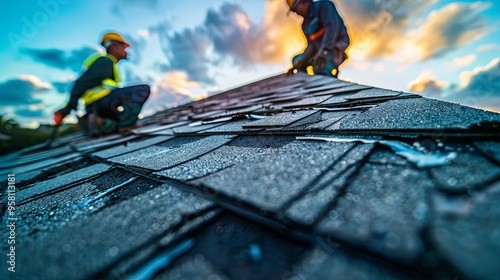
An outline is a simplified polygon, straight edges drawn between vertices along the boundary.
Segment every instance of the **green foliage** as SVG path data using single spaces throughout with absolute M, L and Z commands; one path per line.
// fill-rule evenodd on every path
M 20 127 L 18 123 L 12 118 L 9 118 L 4 115 L 0 114 L 0 136 L 6 136 L 10 138 L 6 140 L 0 139 L 0 155 L 7 154 L 15 151 L 21 149 L 46 142 L 51 134 L 53 127 L 43 130 L 37 130 L 25 128 Z M 72 127 L 63 126 L 59 131 L 57 135 L 58 137 L 64 135 L 80 130 L 78 128 Z

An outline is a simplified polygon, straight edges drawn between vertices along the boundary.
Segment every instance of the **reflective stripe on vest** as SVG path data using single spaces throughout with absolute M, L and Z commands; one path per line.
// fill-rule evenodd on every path
M 113 67 L 114 79 L 107 78 L 103 80 L 101 85 L 87 90 L 83 93 L 82 99 L 86 107 L 87 106 L 100 99 L 106 96 L 114 89 L 118 88 L 118 84 L 120 79 L 119 73 L 116 65 L 117 63 L 116 59 L 112 56 L 108 54 L 104 55 L 99 54 L 95 54 L 89 58 L 84 62 L 84 71 L 91 67 L 92 64 L 98 59 L 102 57 L 107 57 L 111 59 L 113 63 Z

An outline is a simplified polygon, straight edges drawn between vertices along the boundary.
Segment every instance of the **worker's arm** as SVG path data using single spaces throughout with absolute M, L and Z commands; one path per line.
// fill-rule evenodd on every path
M 333 3 L 329 1 L 321 1 L 319 4 L 319 20 L 321 24 L 325 29 L 322 42 L 319 50 L 325 49 L 330 51 L 333 50 L 335 44 L 336 44 L 341 32 L 343 25 L 343 21 L 337 11 Z
M 76 80 L 71 92 L 70 100 L 69 101 L 64 108 L 60 109 L 54 113 L 54 121 L 56 126 L 60 126 L 63 120 L 72 110 L 76 110 L 78 103 L 79 98 L 81 98 L 86 90 L 93 88 L 102 84 L 102 81 L 107 78 L 114 78 L 113 67 L 113 63 L 111 59 L 106 57 L 101 57 L 92 64 L 87 71 L 83 73 L 81 77 Z
M 102 81 L 107 78 L 114 79 L 113 68 L 113 63 L 111 59 L 107 57 L 102 57 L 97 59 L 81 77 L 77 79 L 71 91 L 70 101 L 68 103 L 67 107 L 73 110 L 77 108 L 79 98 L 81 98 L 86 90 L 93 88 L 102 84 Z

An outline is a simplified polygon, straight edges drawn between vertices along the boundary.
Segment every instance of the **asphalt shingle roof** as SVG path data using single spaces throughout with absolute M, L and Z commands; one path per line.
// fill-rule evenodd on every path
M 60 138 L 48 149 L 40 150 L 41 145 L 0 157 L 0 175 L 4 181 L 13 172 L 16 177 L 16 274 L 3 270 L 0 279 L 191 279 L 213 277 L 220 279 L 415 279 L 421 278 L 450 279 L 500 279 L 500 212 L 498 207 L 500 184 L 500 114 L 422 97 L 415 94 L 386 90 L 325 77 L 298 74 L 293 76 L 278 75 L 161 112 L 141 120 L 142 126 L 130 132 L 89 140 L 80 133 Z M 11 217 L 7 207 L 8 195 L 3 193 L 1 213 L 5 220 Z M 0 234 L 5 241 L 10 233 L 8 227 L 1 227 Z

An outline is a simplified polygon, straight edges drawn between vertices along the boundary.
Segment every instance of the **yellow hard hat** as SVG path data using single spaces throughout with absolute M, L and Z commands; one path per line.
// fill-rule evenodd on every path
M 101 45 L 105 46 L 105 42 L 111 41 L 118 42 L 124 44 L 125 47 L 129 47 L 130 45 L 131 44 L 127 43 L 121 35 L 115 32 L 109 32 L 105 34 L 104 34 L 101 41 Z
M 288 5 L 290 9 L 290 10 L 294 10 L 298 4 L 299 4 L 300 0 L 286 0 Z

